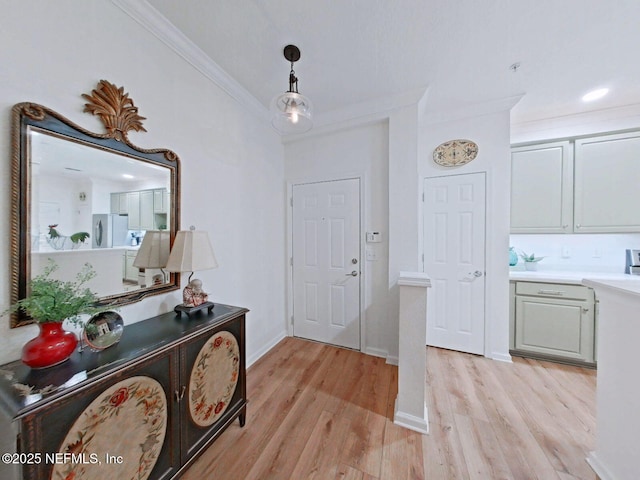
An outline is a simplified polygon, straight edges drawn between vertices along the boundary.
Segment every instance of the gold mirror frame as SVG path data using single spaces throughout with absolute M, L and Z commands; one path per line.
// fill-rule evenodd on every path
M 135 160 L 167 168 L 170 174 L 170 187 L 171 191 L 169 217 L 170 244 L 172 245 L 180 222 L 180 177 L 179 158 L 173 151 L 166 149 L 143 149 L 130 142 L 127 135 L 130 130 L 145 131 L 141 121 L 146 119 L 138 115 L 138 110 L 122 87 L 119 88 L 102 79 L 90 95 L 82 95 L 88 102 L 83 110 L 99 117 L 108 132 L 101 134 L 88 131 L 47 107 L 28 102 L 16 104 L 12 110 L 12 137 L 11 230 L 10 247 L 12 259 L 11 268 L 11 305 L 26 296 L 30 279 L 31 265 L 31 212 L 32 194 L 29 129 L 34 128 L 45 131 L 65 140 L 83 144 Z M 146 297 L 161 294 L 178 289 L 180 284 L 180 275 L 172 272 L 167 283 L 102 297 L 98 303 L 104 305 L 121 306 L 139 301 Z M 12 313 L 10 324 L 12 328 L 28 324 L 34 321 L 23 312 Z

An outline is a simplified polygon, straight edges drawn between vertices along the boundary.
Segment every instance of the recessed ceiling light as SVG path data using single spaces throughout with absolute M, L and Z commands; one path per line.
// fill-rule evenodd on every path
M 587 102 L 593 101 L 599 99 L 603 97 L 609 92 L 609 88 L 601 88 L 589 92 L 582 97 L 582 101 Z
M 133 179 L 134 177 L 133 175 L 127 174 L 122 174 L 123 177 L 127 179 Z

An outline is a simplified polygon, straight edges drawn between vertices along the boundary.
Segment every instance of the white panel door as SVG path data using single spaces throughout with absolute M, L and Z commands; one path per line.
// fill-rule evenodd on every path
M 360 179 L 347 179 L 336 181 L 297 185 L 293 186 L 293 326 L 295 336 L 360 350 Z
M 484 354 L 485 298 L 485 173 L 473 174 L 426 178 L 424 184 L 424 239 L 425 271 L 432 279 L 432 294 L 428 305 L 427 326 L 427 345 L 478 354 Z

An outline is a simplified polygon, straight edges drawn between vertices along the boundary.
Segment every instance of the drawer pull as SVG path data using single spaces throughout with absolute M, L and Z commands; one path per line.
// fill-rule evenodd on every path
M 186 390 L 186 386 L 183 385 L 181 388 L 180 392 L 177 390 L 174 392 L 176 400 L 176 402 L 180 402 L 182 400 Z
M 540 289 L 539 291 L 538 289 L 538 294 L 545 295 L 551 295 L 560 296 L 564 295 L 564 292 L 562 291 L 554 290 Z

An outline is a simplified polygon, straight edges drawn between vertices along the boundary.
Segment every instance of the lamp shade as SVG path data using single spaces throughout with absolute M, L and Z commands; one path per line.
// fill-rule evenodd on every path
M 145 234 L 142 243 L 134 260 L 133 266 L 139 268 L 164 268 L 167 264 L 170 251 L 170 232 L 167 230 L 148 230 Z
M 214 254 L 213 249 L 206 231 L 188 230 L 190 231 L 178 231 L 175 238 L 174 244 L 168 259 L 165 270 L 172 272 L 191 272 L 210 269 L 217 268 L 218 264 Z

